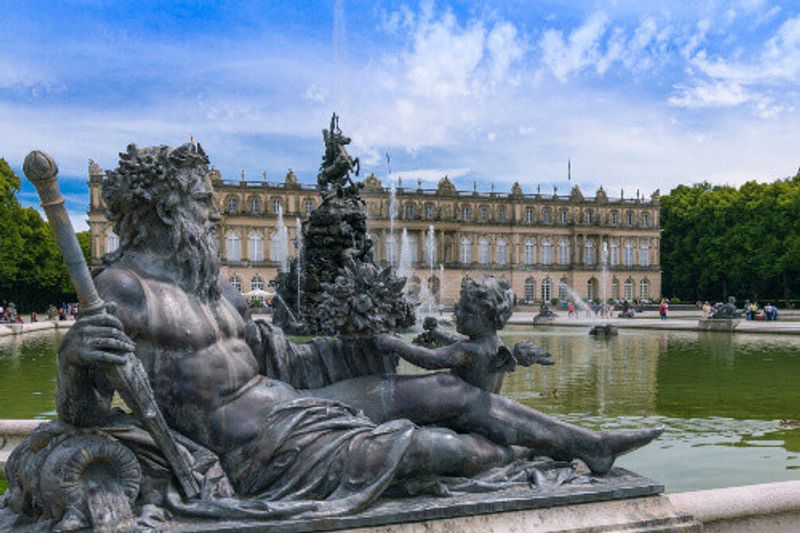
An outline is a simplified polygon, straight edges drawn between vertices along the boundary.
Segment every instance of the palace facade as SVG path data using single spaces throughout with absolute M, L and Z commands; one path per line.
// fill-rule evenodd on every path
M 463 277 L 490 274 L 507 279 L 520 300 L 530 303 L 578 297 L 587 300 L 606 298 L 631 300 L 657 298 L 661 292 L 659 208 L 659 192 L 648 198 L 609 198 L 601 186 L 593 197 L 585 196 L 576 185 L 568 195 L 525 192 L 516 182 L 509 193 L 468 191 L 459 191 L 447 177 L 441 179 L 436 189 L 398 187 L 394 194 L 396 214 L 393 224 L 389 217 L 391 192 L 372 174 L 365 179 L 362 195 L 367 207 L 369 232 L 373 241 L 377 263 L 398 265 L 403 242 L 413 271 L 408 282 L 415 292 L 424 286 L 443 303 L 450 306 L 458 296 Z M 210 176 L 222 218 L 217 231 L 223 261 L 222 272 L 243 293 L 263 288 L 276 276 L 282 257 L 279 212 L 288 233 L 290 260 L 296 257 L 295 243 L 298 226 L 321 201 L 316 187 L 299 184 L 291 169 L 281 184 L 264 181 L 224 180 L 214 168 Z M 93 264 L 98 265 L 103 254 L 118 246 L 118 240 L 105 216 L 100 191 L 104 171 L 92 161 L 89 166 L 90 205 L 89 214 Z M 428 237 L 432 227 L 433 241 Z

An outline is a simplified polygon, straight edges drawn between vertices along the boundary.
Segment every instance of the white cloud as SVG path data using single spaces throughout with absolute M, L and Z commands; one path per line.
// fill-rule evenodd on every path
M 540 44 L 543 55 L 542 61 L 559 81 L 566 81 L 571 74 L 580 70 L 587 66 L 596 64 L 601 57 L 599 46 L 601 39 L 606 32 L 609 18 L 603 13 L 595 13 L 584 24 L 571 32 L 566 39 L 561 31 L 551 29 L 544 32 Z

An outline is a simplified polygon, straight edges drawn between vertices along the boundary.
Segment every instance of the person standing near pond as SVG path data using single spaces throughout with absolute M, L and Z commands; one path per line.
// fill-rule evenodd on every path
M 668 303 L 666 299 L 662 299 L 662 300 L 659 307 L 659 311 L 660 319 L 663 320 L 667 320 L 667 316 L 669 305 L 668 307 Z

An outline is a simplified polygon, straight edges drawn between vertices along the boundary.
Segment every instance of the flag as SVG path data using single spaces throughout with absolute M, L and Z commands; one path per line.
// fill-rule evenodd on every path
M 571 159 L 572 158 L 568 159 L 568 181 L 571 181 Z

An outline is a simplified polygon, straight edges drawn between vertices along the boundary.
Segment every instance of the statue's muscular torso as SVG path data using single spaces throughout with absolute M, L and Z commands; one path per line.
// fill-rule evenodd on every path
M 299 396 L 290 385 L 260 376 L 258 363 L 245 339 L 245 322 L 242 311 L 224 294 L 215 302 L 205 303 L 170 280 L 159 280 L 124 264 L 124 260 L 102 272 L 95 281 L 102 298 L 117 305 L 116 313 L 122 322 L 126 333 L 136 344 L 136 353 L 147 370 L 156 399 L 169 425 L 219 453 L 253 440 L 261 429 L 261 422 L 278 404 Z

